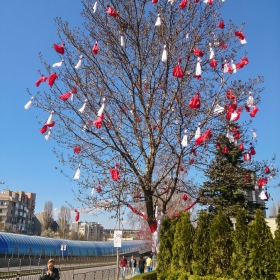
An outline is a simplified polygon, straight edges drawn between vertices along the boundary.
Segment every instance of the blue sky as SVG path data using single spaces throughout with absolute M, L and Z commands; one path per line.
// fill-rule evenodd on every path
M 27 86 L 33 95 L 38 91 L 34 84 L 39 77 L 38 70 L 44 70 L 37 53 L 42 52 L 46 60 L 51 64 L 59 61 L 58 57 L 52 48 L 53 43 L 59 43 L 53 18 L 60 17 L 69 22 L 71 26 L 77 26 L 83 21 L 80 12 L 83 5 L 78 1 L 46 1 L 9 0 L 11 1 L 1 1 L 0 8 L 0 55 L 1 111 L 0 126 L 1 140 L 0 151 L 1 155 L 0 168 L 0 181 L 4 181 L 6 185 L 0 185 L 0 189 L 5 188 L 12 190 L 23 190 L 27 192 L 35 192 L 37 196 L 36 213 L 42 212 L 45 201 L 52 200 L 55 209 L 65 205 L 66 200 L 76 205 L 73 194 L 71 190 L 77 188 L 76 183 L 68 180 L 59 171 L 62 167 L 56 160 L 51 150 L 55 145 L 55 141 L 46 141 L 39 131 L 39 119 L 45 119 L 49 116 L 33 107 L 26 111 L 23 107 L 31 98 L 26 91 Z M 276 0 L 269 1 L 241 0 L 226 0 L 222 12 L 222 16 L 226 24 L 230 18 L 236 25 L 241 26 L 241 22 L 246 22 L 244 32 L 246 36 L 247 43 L 243 50 L 248 50 L 249 65 L 244 68 L 237 79 L 253 78 L 263 74 L 265 80 L 262 101 L 258 106 L 260 110 L 253 121 L 253 128 L 257 129 L 258 139 L 256 147 L 257 152 L 256 159 L 266 159 L 271 158 L 275 152 L 278 158 L 276 166 L 280 166 L 280 151 L 279 147 L 280 139 L 279 125 L 280 115 L 280 96 L 278 87 L 280 78 L 280 16 L 280 1 Z M 97 217 L 90 215 L 81 214 L 81 220 L 101 222 L 106 228 L 114 228 L 116 223 L 114 220 L 109 220 L 110 213 L 106 216 L 101 215 Z M 270 188 L 269 192 L 275 202 L 280 201 L 280 188 Z M 275 185 L 279 182 L 278 178 L 269 183 Z M 273 203 L 270 199 L 268 207 Z

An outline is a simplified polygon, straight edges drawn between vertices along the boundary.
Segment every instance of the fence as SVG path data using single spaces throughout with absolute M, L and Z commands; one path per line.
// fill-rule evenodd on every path
M 113 268 L 94 268 L 95 270 L 87 272 L 82 273 L 78 273 L 78 271 L 73 268 L 69 268 L 68 270 L 64 271 L 60 271 L 60 280 L 115 280 L 117 271 L 115 267 L 111 267 Z M 0 279 L 15 280 L 39 280 L 41 272 L 41 270 L 36 269 L 38 270 L 24 270 L 16 272 L 0 272 Z

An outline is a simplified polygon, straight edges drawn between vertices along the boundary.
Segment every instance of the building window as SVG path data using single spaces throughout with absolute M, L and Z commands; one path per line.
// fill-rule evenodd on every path
M 0 213 L 2 213 L 2 210 L 4 209 L 0 209 Z

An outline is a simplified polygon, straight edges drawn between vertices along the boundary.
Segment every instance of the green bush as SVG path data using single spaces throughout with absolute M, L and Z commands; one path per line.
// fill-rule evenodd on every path
M 136 275 L 132 278 L 130 279 L 136 279 L 151 280 L 157 280 L 157 272 L 155 271 L 151 271 L 153 272 L 149 272 Z
M 193 275 L 189 276 L 188 280 L 233 280 L 233 278 L 221 278 L 214 276 L 202 276 Z

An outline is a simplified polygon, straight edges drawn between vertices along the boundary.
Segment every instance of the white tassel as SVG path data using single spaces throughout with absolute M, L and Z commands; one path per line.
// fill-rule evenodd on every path
M 121 46 L 124 47 L 125 45 L 124 35 L 122 33 L 120 36 L 121 42 Z
M 97 116 L 101 116 L 103 114 L 105 107 L 105 98 L 103 98 L 103 102 L 102 105 L 97 114 Z
M 165 63 L 167 62 L 167 54 L 166 45 L 164 45 L 164 49 L 162 55 L 162 62 Z
M 96 189 L 92 188 L 91 193 L 91 195 L 94 195 L 95 190 Z
M 63 58 L 60 62 L 54 63 L 52 67 L 61 67 L 61 66 L 64 61 Z
M 96 1 L 93 7 L 93 12 L 94 14 L 97 10 L 97 1 Z
M 249 92 L 249 96 L 246 103 L 249 108 L 253 107 L 254 103 L 254 99 L 251 93 L 252 92 Z
M 217 115 L 221 113 L 223 113 L 224 109 L 224 108 L 220 106 L 217 104 L 216 103 L 214 110 L 214 114 Z
M 182 147 L 187 147 L 188 143 L 187 130 L 185 130 L 183 138 L 181 143 Z
M 174 4 L 174 0 L 168 0 L 168 1 L 172 6 Z
M 23 107 L 27 110 L 31 107 L 33 99 L 35 98 L 33 96 L 28 103 Z
M 215 56 L 213 48 L 211 46 L 211 42 L 209 45 L 210 57 L 209 58 L 210 60 L 214 58 Z
M 54 112 L 55 111 L 52 111 L 48 119 L 46 124 L 51 124 L 52 123 L 52 119 Z
M 233 60 L 231 60 L 231 66 L 234 74 L 235 73 L 237 72 L 236 65 L 235 65 Z
M 82 129 L 82 132 L 86 132 L 87 128 L 87 125 L 85 124 Z
M 79 70 L 80 69 L 82 64 L 82 60 L 83 56 L 81 55 L 79 60 L 75 67 L 75 69 Z
M 238 115 L 236 111 L 235 111 L 231 114 L 230 121 L 234 121 Z
M 232 144 L 235 140 L 233 134 L 233 133 L 228 130 L 227 131 L 226 137 L 229 139 L 230 144 L 231 142 Z
M 195 139 L 197 139 L 201 136 L 201 132 L 200 125 L 202 124 L 198 123 L 198 126 L 195 133 Z
M 253 130 L 251 130 L 252 134 L 252 139 L 255 140 L 257 139 L 257 135 L 255 131 Z
M 267 196 L 264 190 L 262 190 L 259 196 L 259 198 L 263 200 L 267 200 Z
M 50 140 L 51 132 L 51 127 L 48 132 L 45 136 L 45 138 L 48 142 Z
M 246 44 L 247 42 L 245 38 L 242 40 L 240 40 L 241 44 Z
M 223 70 L 224 73 L 228 73 L 228 64 L 227 60 L 225 60 Z
M 189 34 L 187 33 L 185 38 L 188 39 L 189 38 Z
M 159 26 L 157 27 L 161 26 L 161 21 L 160 14 L 158 14 L 157 20 L 155 24 L 155 26 Z
M 80 166 L 82 165 L 79 164 L 78 168 L 73 178 L 73 180 L 79 180 L 80 176 Z
M 87 98 L 84 102 L 83 106 L 78 110 L 80 113 L 84 113 L 86 105 L 88 101 Z
M 198 76 L 200 76 L 202 73 L 200 62 L 200 58 L 197 58 L 196 73 L 195 75 Z

